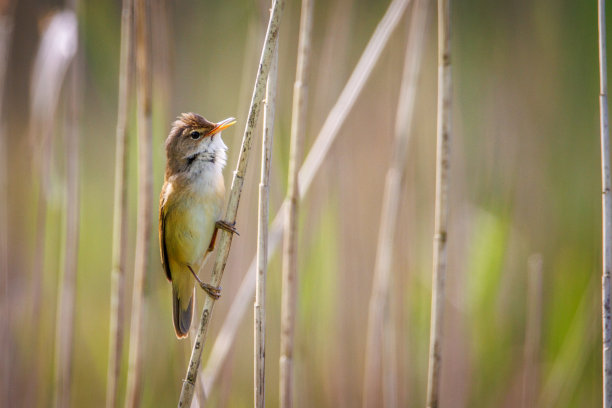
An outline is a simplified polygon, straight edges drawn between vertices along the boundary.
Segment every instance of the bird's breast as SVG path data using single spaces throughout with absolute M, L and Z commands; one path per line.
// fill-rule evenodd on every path
M 173 186 L 168 197 L 165 227 L 166 245 L 169 257 L 176 262 L 196 266 L 201 263 L 210 243 L 216 221 L 220 219 L 223 199 L 223 186 L 219 187 L 210 183 L 189 184 L 191 185 Z

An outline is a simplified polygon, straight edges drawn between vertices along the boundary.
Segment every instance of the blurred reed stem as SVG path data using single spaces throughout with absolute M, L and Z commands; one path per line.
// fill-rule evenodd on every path
M 254 407 L 259 408 L 265 407 L 265 346 L 266 316 L 265 305 L 268 258 L 269 190 L 271 161 L 276 103 L 277 72 L 278 66 L 278 43 L 272 61 L 267 83 L 263 124 L 263 131 L 260 184 L 259 189 L 259 208 L 257 248 L 256 258 L 257 262 L 256 292 L 254 310 Z
M 538 393 L 539 383 L 539 356 L 541 335 L 542 317 L 542 256 L 539 254 L 532 254 L 528 260 L 527 295 L 527 319 L 525 335 L 524 356 L 523 395 L 523 408 L 535 407 L 536 400 L 535 398 Z
M 363 389 L 363 407 L 371 407 L 380 405 L 380 398 L 375 394 L 378 387 L 383 386 L 383 407 L 397 407 L 397 377 L 394 345 L 396 340 L 386 335 L 392 335 L 395 331 L 390 309 L 393 302 L 391 288 L 392 282 L 393 246 L 400 205 L 404 174 L 409 145 L 420 69 L 422 60 L 429 6 L 429 0 L 416 0 L 412 13 L 406 51 L 395 124 L 395 141 L 392 150 L 392 156 L 386 176 L 372 289 L 369 305 Z M 384 356 L 382 377 L 380 374 L 381 361 L 381 351 Z M 380 341 L 386 337 L 386 342 Z M 385 347 L 387 343 L 392 347 Z
M 6 83 L 6 71 L 13 29 L 13 17 L 12 10 L 0 16 L 0 287 L 2 287 L 2 298 L 0 302 L 0 351 L 3 363 L 2 368 L 0 390 L 0 405 L 8 406 L 12 403 L 11 396 L 11 385 L 10 381 L 11 375 L 11 348 L 10 348 L 12 333 L 9 290 L 8 261 L 9 254 L 8 245 L 9 230 L 8 207 L 8 157 L 7 152 L 8 148 L 6 127 L 4 113 L 4 91 Z
M 610 151 L 607 88 L 607 64 L 606 43 L 605 0 L 598 0 L 598 41 L 599 59 L 600 93 L 599 97 L 600 113 L 601 164 L 602 168 L 602 242 L 603 251 L 602 286 L 602 323 L 603 351 L 602 355 L 603 391 L 603 408 L 612 408 L 612 339 L 611 284 L 612 254 L 612 199 L 611 194 L 612 182 L 610 172 Z
M 260 109 L 265 93 L 265 87 L 278 38 L 281 17 L 284 6 L 284 0 L 274 0 L 267 29 L 256 78 L 248 116 L 236 169 L 234 173 L 225 217 L 225 221 L 231 224 L 235 221 L 252 143 L 252 137 L 257 125 Z M 201 355 L 204 345 L 208 326 L 215 302 L 211 296 L 205 296 L 204 305 L 187 372 L 183 384 L 178 405 L 180 407 L 190 407 L 193 396 L 194 389 L 201 360 Z M 231 246 L 232 234 L 225 231 L 220 231 L 219 243 L 211 278 L 211 284 L 219 287 Z
M 61 249 L 63 269 L 58 278 L 58 287 L 56 313 L 56 334 L 55 353 L 49 353 L 49 340 L 41 330 L 49 316 L 44 316 L 42 308 L 42 283 L 44 279 L 46 224 L 52 156 L 52 149 L 57 109 L 65 77 L 74 60 L 78 39 L 77 18 L 72 9 L 54 13 L 49 19 L 41 38 L 31 75 L 30 114 L 29 130 L 32 144 L 38 149 L 34 153 L 33 164 L 39 177 L 36 242 L 33 269 L 31 277 L 33 302 L 31 326 L 34 331 L 30 334 L 34 340 L 33 372 L 25 404 L 35 404 L 39 398 L 49 404 L 46 398 L 41 398 L 47 388 L 47 383 L 51 384 L 54 404 L 69 403 L 72 331 L 74 311 L 74 278 L 76 274 L 76 247 L 78 239 L 78 215 L 69 214 L 78 210 L 78 175 L 68 174 L 64 213 L 66 221 Z M 72 99 L 77 85 L 70 81 L 67 86 L 65 104 L 67 112 L 65 145 L 67 150 L 67 172 L 75 171 L 78 166 L 74 161 L 78 150 L 76 136 L 76 101 Z M 39 368 L 46 365 L 49 356 L 55 359 L 55 370 L 51 370 L 54 376 L 53 381 L 42 381 L 37 374 L 46 371 Z
M 123 0 L 122 6 L 118 96 L 118 105 L 116 131 L 114 195 L 113 214 L 113 239 L 112 254 L 109 345 L 109 355 L 107 373 L 106 408 L 113 408 L 117 406 L 118 398 L 118 383 L 121 370 L 121 363 L 123 351 L 123 340 L 125 313 L 125 283 L 127 232 L 127 185 L 127 164 L 128 158 L 127 125 L 130 95 L 130 74 L 132 70 L 132 56 L 133 0 Z
M 80 115 L 81 98 L 79 53 L 77 53 L 68 73 L 68 81 L 66 92 L 67 117 L 64 143 L 66 151 L 66 187 L 64 204 L 65 220 L 65 229 L 63 245 L 63 278 L 59 281 L 58 296 L 58 303 L 56 329 L 55 373 L 55 396 L 54 401 L 56 407 L 70 407 L 75 309 L 79 230 L 79 162 L 78 158 L 79 150 L 79 139 L 78 122 Z
M 290 150 L 288 168 L 288 183 L 287 196 L 288 208 L 286 214 L 284 237 L 282 275 L 281 314 L 280 361 L 279 395 L 281 407 L 289 408 L 293 406 L 294 395 L 293 388 L 293 358 L 298 278 L 298 260 L 297 247 L 298 233 L 297 229 L 299 193 L 298 172 L 303 154 L 303 141 L 305 137 L 308 94 L 308 80 L 310 60 L 313 18 L 314 0 L 302 0 L 296 74 L 293 97 Z
M 78 50 L 78 24 L 75 33 L 75 41 L 77 46 L 74 57 L 68 71 L 65 97 L 66 115 L 64 144 L 66 165 L 66 186 L 64 202 L 65 226 L 63 245 L 63 276 L 59 281 L 56 328 L 55 357 L 55 395 L 54 402 L 56 407 L 70 407 L 74 331 L 78 253 L 80 201 L 79 196 L 79 121 L 82 101 L 81 86 L 81 73 L 80 54 Z M 79 0 L 68 0 L 66 6 L 78 17 Z
M 344 88 L 328 115 L 299 172 L 298 178 L 300 199 L 304 197 L 319 170 L 343 124 L 354 105 L 391 35 L 397 26 L 410 0 L 393 0 L 375 30 Z M 210 389 L 215 383 L 222 367 L 228 355 L 237 333 L 239 324 L 246 313 L 255 292 L 255 278 L 257 265 L 255 257 L 242 281 L 210 354 L 210 358 L 204 371 L 206 389 Z M 269 238 L 268 258 L 274 254 L 282 237 L 287 209 L 290 203 L 285 199 L 273 220 Z
M 445 302 L 445 286 L 447 263 L 447 231 L 448 209 L 449 170 L 451 126 L 451 109 L 452 97 L 451 64 L 450 0 L 438 0 L 438 89 L 436 175 L 433 256 L 432 296 L 428 379 L 426 408 L 438 408 L 440 399 L 440 381 L 441 375 L 443 330 L 443 314 Z
M 26 405 L 36 404 L 39 400 L 49 404 L 45 392 L 50 388 L 57 398 L 60 393 L 58 387 L 62 386 L 66 372 L 50 370 L 55 377 L 53 381 L 42 380 L 39 373 L 43 373 L 48 360 L 55 358 L 55 362 L 57 369 L 64 358 L 65 353 L 61 356 L 49 352 L 48 333 L 42 335 L 45 320 L 52 320 L 41 306 L 45 302 L 42 284 L 45 278 L 45 258 L 48 202 L 52 187 L 50 182 L 53 157 L 56 115 L 62 88 L 68 70 L 71 65 L 78 46 L 77 19 L 74 11 L 66 10 L 54 14 L 48 20 L 41 37 L 31 75 L 29 136 L 34 150 L 33 158 L 34 174 L 38 175 L 38 193 L 36 231 L 34 258 L 30 277 L 32 305 L 30 326 L 33 331 L 29 334 L 33 342 L 31 346 L 35 351 L 31 364 L 33 373 L 29 387 L 32 392 L 25 395 Z M 74 302 L 69 299 L 64 299 L 60 288 L 57 294 L 57 305 L 55 311 L 57 336 L 68 334 L 71 338 L 71 333 L 62 334 L 62 329 L 59 325 L 60 316 L 68 317 L 61 324 L 72 319 L 61 311 L 63 307 Z M 65 279 L 71 280 L 71 266 L 66 264 L 68 276 L 64 277 L 65 271 L 60 272 L 58 283 Z M 72 244 L 63 240 L 63 262 L 70 262 L 65 252 Z M 67 134 L 65 142 L 70 143 L 71 136 Z M 71 109 L 70 102 L 66 102 L 67 110 Z M 59 354 L 59 339 L 55 345 Z M 71 226 L 63 232 L 74 231 Z M 74 242 L 76 238 L 68 238 Z M 70 296 L 70 290 L 65 296 Z
M 132 298 L 132 307 L 126 399 L 125 406 L 130 407 L 136 407 L 140 406 L 141 388 L 143 335 L 143 288 L 149 259 L 151 223 L 153 196 L 152 141 L 152 117 L 150 35 L 150 3 L 145 0 L 134 0 L 135 31 L 135 48 L 137 83 L 138 163 L 138 213 L 136 237 L 134 280 Z

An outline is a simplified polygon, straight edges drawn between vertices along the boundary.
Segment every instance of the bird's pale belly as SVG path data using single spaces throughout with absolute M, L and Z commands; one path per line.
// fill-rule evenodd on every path
M 220 214 L 220 206 L 210 200 L 207 202 L 201 202 L 205 200 L 189 200 L 193 201 L 187 205 L 180 204 L 173 208 L 167 216 L 166 225 L 166 244 L 169 258 L 176 263 L 183 265 L 191 265 L 196 273 L 203 262 L 213 234 L 216 222 L 219 218 Z

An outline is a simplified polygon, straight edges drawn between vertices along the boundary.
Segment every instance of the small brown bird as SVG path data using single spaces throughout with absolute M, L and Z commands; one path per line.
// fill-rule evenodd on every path
M 236 233 L 234 227 L 220 220 L 225 191 L 224 181 L 222 171 L 226 163 L 226 146 L 221 138 L 221 131 L 236 123 L 235 118 L 229 118 L 217 123 L 210 122 L 200 115 L 193 113 L 183 113 L 173 124 L 165 143 L 167 159 L 164 184 L 161 190 L 159 216 L 159 233 L 161 260 L 167 278 L 172 282 L 173 320 L 177 338 L 187 338 L 193 315 L 194 278 L 211 297 L 217 299 L 220 295 L 220 288 L 204 283 L 198 278 L 197 274 L 214 248 L 218 228 Z

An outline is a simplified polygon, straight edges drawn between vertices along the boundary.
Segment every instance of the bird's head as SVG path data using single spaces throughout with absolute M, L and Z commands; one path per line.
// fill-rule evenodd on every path
M 167 172 L 174 174 L 191 171 L 211 163 L 215 167 L 222 169 L 225 164 L 227 148 L 221 138 L 221 131 L 236 123 L 235 118 L 229 118 L 217 123 L 211 122 L 200 115 L 193 113 L 182 113 L 173 124 L 170 132 L 166 140 Z

